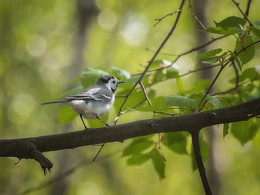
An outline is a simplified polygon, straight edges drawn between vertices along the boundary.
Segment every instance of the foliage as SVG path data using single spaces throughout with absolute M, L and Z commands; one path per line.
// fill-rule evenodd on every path
M 180 32 L 174 32 L 175 38 L 170 40 L 165 47 L 165 51 L 171 51 L 171 55 L 160 55 L 154 60 L 141 80 L 147 94 L 147 98 L 139 83 L 128 96 L 128 94 L 137 81 L 141 78 L 145 63 L 150 58 L 151 52 L 144 52 L 145 47 L 154 49 L 155 45 L 159 45 L 163 36 L 172 24 L 170 17 L 162 20 L 155 29 L 151 28 L 155 18 L 173 11 L 172 1 L 165 1 L 164 5 L 158 2 L 142 1 L 127 2 L 105 1 L 97 1 L 100 13 L 107 14 L 116 21 L 120 19 L 113 29 L 105 29 L 102 25 L 102 20 L 108 21 L 109 17 L 98 16 L 98 23 L 89 25 L 88 44 L 85 50 L 87 68 L 83 70 L 77 78 L 73 78 L 72 83 L 79 82 L 81 86 L 68 91 L 62 97 L 74 94 L 94 84 L 101 75 L 111 74 L 126 82 L 120 85 L 116 93 L 118 97 L 115 102 L 113 110 L 102 119 L 114 125 L 114 119 L 119 116 L 118 123 L 155 117 L 166 117 L 174 115 L 180 115 L 193 114 L 202 99 L 199 111 L 205 111 L 229 106 L 260 97 L 260 71 L 259 58 L 260 22 L 252 16 L 253 26 L 244 18 L 238 16 L 232 7 L 228 16 L 218 11 L 217 16 L 222 19 L 205 29 L 205 33 L 216 38 L 226 34 L 229 38 L 218 44 L 211 43 L 210 50 L 199 54 L 198 49 L 183 55 L 175 55 L 183 51 L 188 51 L 195 46 L 195 40 L 192 21 L 185 14 L 178 26 Z M 46 108 L 39 107 L 40 103 L 59 96 L 72 78 L 67 77 L 67 72 L 74 72 L 67 69 L 72 59 L 71 36 L 75 31 L 75 6 L 72 2 L 50 1 L 46 3 L 30 1 L 26 4 L 22 3 L 12 4 L 5 2 L 0 3 L 2 21 L 1 26 L 1 49 L 0 64 L 1 88 L 5 93 L 1 94 L 2 106 L 1 121 L 2 127 L 0 131 L 2 137 L 30 136 L 42 134 L 53 133 L 53 124 L 56 124 L 56 114 L 60 124 L 70 124 L 74 121 L 79 123 L 79 118 L 67 106 Z M 163 160 L 163 155 L 158 148 L 157 135 L 134 139 L 124 148 L 121 156 L 129 166 L 144 166 L 151 163 L 160 180 L 168 177 L 166 170 L 170 165 Z M 248 121 L 223 125 L 223 138 L 230 139 L 231 136 L 242 145 L 253 142 L 256 147 L 260 146 L 259 120 L 255 119 Z M 189 134 L 181 132 L 162 135 L 161 144 L 162 149 L 167 151 L 167 156 L 175 155 L 190 158 L 192 168 L 196 169 L 193 153 L 190 148 L 190 141 Z M 9 178 L 19 178 L 26 180 L 30 177 L 37 179 L 31 181 L 30 185 L 37 184 L 43 179 L 38 177 L 37 167 L 25 167 L 20 173 L 12 171 L 9 176 L 8 170 L 12 170 L 13 162 L 0 163 L 5 168 L 1 176 L 1 188 L 15 186 Z M 190 72 L 190 64 L 195 64 L 200 60 L 208 68 L 224 69 L 218 83 L 214 84 L 215 92 L 205 94 L 212 81 L 204 79 L 198 79 L 195 72 Z M 202 155 L 205 161 L 208 155 L 207 139 L 201 139 L 201 144 Z M 129 34 L 131 25 L 140 28 L 133 40 Z M 89 126 L 94 127 L 103 127 L 102 123 L 97 120 L 88 120 Z M 102 173 L 92 173 L 93 176 L 108 174 L 109 171 L 100 169 Z M 82 174 L 79 178 L 85 181 L 87 177 Z M 80 186 L 71 186 L 80 192 Z M 233 73 L 230 67 L 240 70 Z M 222 4 L 214 2 L 214 7 Z M 116 168 L 119 162 L 113 162 Z M 122 105 L 127 95 L 126 104 Z M 183 12 L 188 13 L 186 7 Z M 117 174 L 117 181 L 121 180 Z M 82 128 L 80 123 L 77 127 Z M 225 6 L 227 2 L 222 1 Z M 151 106 L 147 100 L 148 96 Z M 258 4 L 255 9 L 259 8 Z

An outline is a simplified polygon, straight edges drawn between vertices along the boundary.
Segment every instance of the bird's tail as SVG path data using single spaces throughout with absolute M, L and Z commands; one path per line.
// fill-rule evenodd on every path
M 60 101 L 55 101 L 42 103 L 41 105 L 51 104 L 60 103 L 65 103 L 69 101 L 65 100 L 62 100 Z

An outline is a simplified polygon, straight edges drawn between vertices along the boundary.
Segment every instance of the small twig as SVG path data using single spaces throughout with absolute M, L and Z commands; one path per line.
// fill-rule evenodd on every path
M 192 70 L 188 71 L 188 72 L 181 75 L 178 77 L 183 77 L 193 73 L 205 70 L 213 68 L 218 67 L 221 65 L 219 64 L 214 64 L 216 65 L 206 66 L 205 67 Z
M 167 159 L 165 155 L 164 154 L 163 150 L 161 146 L 161 135 L 159 132 L 158 137 L 158 148 L 160 151 L 163 157 L 164 161 L 167 161 Z
M 174 55 L 178 57 L 169 65 L 153 69 L 147 71 L 147 72 L 151 72 L 159 70 L 170 67 L 171 66 L 178 61 L 179 57 L 180 59 L 181 57 L 191 53 L 199 50 L 211 44 L 216 41 L 226 37 L 229 35 L 224 35 L 222 36 L 221 36 L 217 38 L 212 38 L 212 40 L 196 47 L 189 50 L 180 54 L 176 55 Z
M 193 130 L 190 132 L 192 137 L 192 142 L 194 154 L 196 161 L 197 165 L 200 175 L 200 176 L 204 189 L 206 195 L 212 195 L 212 194 L 208 181 L 206 174 L 205 168 L 203 162 L 203 160 L 201 154 L 199 142 L 199 130 Z
M 247 5 L 247 10 L 246 8 L 245 15 L 248 16 L 249 15 L 250 7 L 250 6 L 252 2 L 252 0 L 248 0 Z
M 164 154 L 163 150 L 161 146 L 161 135 L 162 134 L 158 133 L 158 148 L 160 151 L 163 157 L 164 161 L 167 161 L 167 159 L 165 155 Z M 154 117 L 157 118 L 156 113 L 157 112 L 152 112 L 154 113 Z
M 260 40 L 258 40 L 254 42 L 243 48 L 235 54 L 238 56 L 241 52 L 242 52 L 246 50 L 248 48 L 260 42 Z
M 177 10 L 175 11 L 170 13 L 166 15 L 161 18 L 155 19 L 153 20 L 157 21 L 154 25 L 154 27 L 158 24 L 164 19 L 169 16 L 171 16 L 176 13 L 181 11 L 182 10 Z
M 103 148 L 105 144 L 104 142 L 101 146 L 101 147 L 95 156 L 92 161 L 94 162 L 97 158 L 99 154 Z
M 226 91 L 222 92 L 220 92 L 212 94 L 213 96 L 218 95 L 223 95 L 231 92 L 235 90 L 239 87 L 239 77 L 238 68 L 236 66 L 234 59 L 232 61 L 232 65 L 234 69 L 236 77 L 236 82 L 234 87 Z
M 203 25 L 202 20 L 201 22 L 195 14 L 193 10 L 192 4 L 191 0 L 189 0 L 189 7 L 187 7 L 191 9 L 191 11 L 192 15 L 195 20 L 199 23 L 201 27 L 205 30 L 207 28 Z
M 22 159 L 20 157 L 17 162 L 16 161 L 15 165 L 18 165 Z
M 226 63 L 225 65 L 221 65 L 221 67 L 217 74 L 211 83 L 206 92 L 198 104 L 194 112 L 194 113 L 198 113 L 200 110 L 201 104 L 202 104 L 204 100 L 207 96 L 211 90 L 213 86 L 217 80 L 220 75 L 220 73 L 223 71 L 224 67 L 228 64 Z
M 141 87 L 144 94 L 145 98 L 149 104 L 151 107 L 152 105 L 151 101 L 150 101 L 144 86 L 140 80 L 139 84 Z
M 232 0 L 232 2 L 236 5 L 240 12 L 248 22 L 249 22 L 250 26 L 254 26 L 253 25 L 247 16 L 248 14 L 247 12 L 247 14 L 243 12 L 239 5 L 239 4 L 236 0 Z M 250 6 L 250 5 L 249 4 L 249 6 Z
M 139 79 L 137 81 L 130 90 L 126 96 L 120 108 L 119 109 L 118 113 L 116 118 L 118 118 L 121 113 L 124 106 L 130 95 L 136 87 L 142 80 L 145 75 L 148 71 L 153 62 L 156 58 L 160 52 L 161 50 L 169 39 L 175 30 L 179 21 L 183 6 L 184 6 L 186 0 L 182 0 L 182 1 L 179 8 L 180 11 L 178 13 L 174 23 L 171 29 L 156 51 L 148 63 L 148 64 L 145 69 L 140 75 Z
M 116 125 L 117 121 L 121 115 L 126 113 L 127 112 L 131 110 L 133 110 L 137 107 L 144 103 L 144 102 L 148 100 L 145 99 L 143 100 L 136 105 L 132 107 L 127 109 L 127 110 L 120 112 L 116 118 L 115 118 L 113 122 L 114 122 L 114 125 Z

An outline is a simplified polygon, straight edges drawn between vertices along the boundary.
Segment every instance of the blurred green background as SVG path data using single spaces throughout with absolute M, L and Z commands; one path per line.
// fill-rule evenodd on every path
M 180 1 L 118 0 L 85 0 L 70 1 L 54 0 L 47 0 L 43 1 L 35 0 L 20 1 L 16 0 L 1 0 L 0 5 L 0 107 L 0 139 L 28 137 L 53 134 L 82 129 L 82 124 L 78 116 L 69 124 L 60 124 L 58 117 L 60 105 L 46 106 L 40 106 L 42 102 L 55 100 L 61 97 L 70 89 L 76 86 L 81 86 L 79 82 L 72 82 L 86 68 L 100 68 L 109 69 L 113 66 L 124 69 L 133 74 L 142 72 L 153 54 L 169 31 L 173 24 L 175 16 L 170 16 L 154 27 L 155 18 L 159 18 L 178 9 Z M 158 194 L 204 194 L 198 171 L 192 171 L 191 157 L 174 153 L 165 147 L 163 149 L 167 158 L 165 174 L 167 178 L 160 180 L 154 169 L 151 161 L 139 166 L 128 166 L 125 159 L 121 157 L 123 149 L 130 141 L 122 143 L 115 143 L 107 144 L 95 163 L 90 162 L 100 147 L 96 146 L 85 147 L 69 150 L 44 153 L 54 164 L 51 174 L 44 176 L 38 164 L 32 160 L 22 160 L 18 165 L 14 165 L 18 160 L 14 158 L 0 158 L 0 194 L 19 194 L 28 190 L 28 194 Z M 215 132 L 216 146 L 214 150 L 216 168 L 220 178 L 220 194 L 259 194 L 260 188 L 260 147 L 259 143 L 254 145 L 250 142 L 243 146 L 228 134 L 223 141 L 221 126 L 217 126 Z M 182 15 L 176 30 L 161 52 L 177 55 L 201 44 L 197 34 L 201 31 L 193 18 L 186 2 Z M 221 0 L 217 1 L 212 0 L 205 3 L 201 1 L 198 9 L 206 15 L 207 26 L 213 25 L 214 21 L 218 21 L 233 15 L 242 17 L 232 1 Z M 177 62 L 181 74 L 196 68 L 196 52 L 180 58 Z M 157 94 L 164 95 L 177 93 L 176 80 L 171 80 L 154 86 Z M 118 123 L 122 123 L 154 117 L 148 113 L 132 112 L 121 117 Z M 234 49 L 234 41 L 231 36 L 214 43 L 214 48 Z M 184 87 L 188 89 L 192 88 L 194 81 L 200 81 L 200 74 L 195 73 L 183 78 Z M 253 1 L 249 16 L 252 21 L 259 20 L 260 3 Z M 217 83 L 216 89 L 227 88 L 231 86 L 223 76 Z M 65 171 L 74 167 L 73 173 L 62 177 L 55 182 L 47 183 Z M 114 109 L 110 112 L 108 121 L 111 125 L 118 111 Z M 157 59 L 166 59 L 173 62 L 175 56 L 159 55 Z M 259 55 L 248 66 L 259 64 Z M 245 10 L 247 1 L 240 0 L 240 6 Z M 226 69 L 223 75 L 229 75 L 233 70 Z M 254 139 L 260 139 L 259 131 Z M 256 47 L 256 54 L 259 54 L 259 47 Z M 207 131 L 202 131 L 206 138 Z M 210 167 L 206 160 L 206 168 Z

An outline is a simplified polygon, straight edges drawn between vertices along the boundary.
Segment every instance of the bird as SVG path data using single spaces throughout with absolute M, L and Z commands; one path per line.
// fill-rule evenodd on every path
M 74 112 L 76 112 L 80 117 L 85 129 L 88 129 L 85 124 L 83 117 L 86 119 L 97 119 L 104 123 L 106 126 L 106 128 L 110 126 L 104 121 L 100 118 L 103 116 L 110 110 L 113 105 L 115 100 L 115 96 L 114 93 L 120 83 L 124 83 L 124 81 L 120 81 L 116 78 L 113 76 L 109 75 L 105 75 L 101 77 L 100 77 L 96 83 L 96 84 L 75 95 L 65 97 L 65 100 L 55 101 L 48 102 L 42 103 L 42 105 L 59 103 L 70 106 Z

